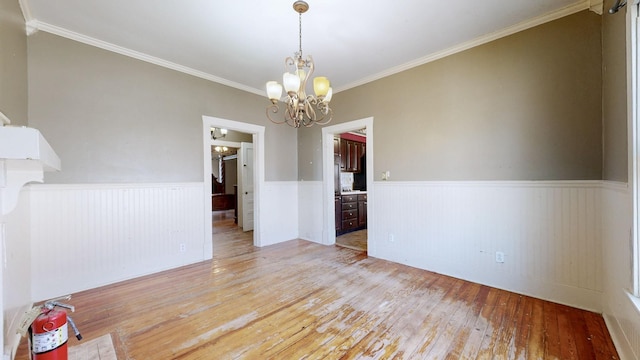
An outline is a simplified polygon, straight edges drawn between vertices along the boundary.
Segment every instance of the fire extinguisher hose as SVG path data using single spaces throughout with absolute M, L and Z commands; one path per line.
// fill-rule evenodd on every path
M 67 319 L 72 328 L 77 339 L 78 340 L 82 340 L 82 336 L 79 331 L 75 323 L 70 316 L 67 316 Z

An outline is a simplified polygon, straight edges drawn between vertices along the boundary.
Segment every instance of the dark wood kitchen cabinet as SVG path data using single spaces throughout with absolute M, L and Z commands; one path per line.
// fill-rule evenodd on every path
M 365 144 L 361 142 L 350 140 L 340 139 L 339 145 L 340 149 L 340 154 L 341 162 L 340 167 L 341 171 L 346 172 L 350 172 L 359 173 L 361 170 L 360 162 L 360 158 L 365 154 Z M 334 146 L 335 148 L 335 141 Z
M 341 231 L 346 232 L 354 230 L 358 228 L 358 212 L 357 195 L 341 195 L 342 202 L 342 220 Z
M 339 144 L 340 167 L 340 171 L 347 171 L 347 162 L 348 154 L 347 149 L 346 140 L 344 140 L 340 139 Z M 335 147 L 335 142 L 334 145 Z
M 366 228 L 367 224 L 367 195 L 365 194 L 357 195 L 358 199 L 358 227 L 362 228 Z
M 342 215 L 341 200 L 341 196 L 335 196 L 334 204 L 335 214 L 335 226 L 336 234 L 340 234 L 342 227 Z
M 344 195 L 340 196 L 340 204 L 336 199 L 335 207 L 336 205 L 336 235 L 340 235 L 349 232 L 366 228 L 366 221 L 367 213 L 366 208 L 367 198 L 366 194 Z M 338 229 L 338 216 L 340 220 L 340 229 Z M 340 212 L 338 215 L 338 208 Z

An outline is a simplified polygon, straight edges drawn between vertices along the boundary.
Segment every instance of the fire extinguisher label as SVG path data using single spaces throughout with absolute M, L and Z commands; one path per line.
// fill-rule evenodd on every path
M 32 351 L 35 353 L 41 353 L 49 351 L 55 349 L 64 344 L 68 341 L 68 337 L 67 322 L 64 325 L 54 330 L 43 333 L 32 333 Z

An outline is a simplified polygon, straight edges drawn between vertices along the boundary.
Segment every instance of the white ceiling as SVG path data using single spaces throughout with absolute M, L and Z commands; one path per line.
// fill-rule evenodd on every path
M 28 28 L 57 34 L 259 94 L 264 94 L 264 83 L 269 80 L 281 80 L 285 58 L 298 50 L 298 15 L 292 8 L 293 0 L 20 0 Z M 335 93 L 538 24 L 593 7 L 601 7 L 602 0 L 399 0 L 308 0 L 310 10 L 302 16 L 302 48 L 305 55 L 312 55 L 316 63 L 315 75 L 329 76 Z

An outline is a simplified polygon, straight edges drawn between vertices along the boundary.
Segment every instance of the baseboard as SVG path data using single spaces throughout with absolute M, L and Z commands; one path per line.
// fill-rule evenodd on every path
M 603 316 L 606 325 L 615 347 L 621 360 L 640 360 L 635 355 L 616 317 L 605 313 Z

